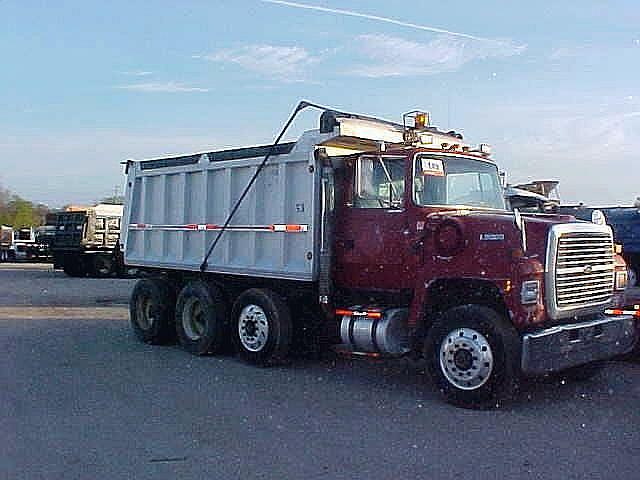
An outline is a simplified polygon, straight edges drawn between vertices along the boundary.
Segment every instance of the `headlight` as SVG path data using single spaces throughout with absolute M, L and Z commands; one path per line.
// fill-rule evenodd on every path
M 615 289 L 618 290 L 622 290 L 626 289 L 628 281 L 628 275 L 626 270 L 619 270 L 621 271 L 616 271 L 615 276 Z
M 601 210 L 593 210 L 592 212 L 591 219 L 592 223 L 599 225 L 606 225 L 606 218 L 604 214 Z
M 540 292 L 540 280 L 530 280 L 522 283 L 521 294 L 521 304 L 530 304 L 537 303 Z

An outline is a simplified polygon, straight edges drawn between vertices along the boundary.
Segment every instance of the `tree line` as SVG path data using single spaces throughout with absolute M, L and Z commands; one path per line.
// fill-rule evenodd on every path
M 47 213 L 49 213 L 49 209 L 46 205 L 40 204 L 36 204 L 23 198 L 0 185 L 0 224 L 11 226 L 16 229 L 34 226 L 39 226 L 44 224 Z

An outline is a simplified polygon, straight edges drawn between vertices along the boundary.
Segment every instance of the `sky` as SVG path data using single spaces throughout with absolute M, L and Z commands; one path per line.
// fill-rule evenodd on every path
M 403 112 L 426 109 L 437 127 L 463 132 L 466 142 L 492 144 L 496 161 L 512 183 L 541 179 L 557 179 L 562 200 L 596 205 L 631 204 L 640 193 L 640 5 L 637 0 L 601 1 L 579 0 L 524 2 L 503 1 L 405 2 L 370 0 L 314 0 L 295 2 L 273 0 L 147 1 L 72 1 L 0 0 L 0 185 L 28 199 L 55 207 L 70 203 L 88 203 L 123 190 L 122 161 L 270 143 L 300 98 L 342 110 L 400 121 Z M 293 127 L 288 139 L 317 126 L 318 113 L 307 111 Z

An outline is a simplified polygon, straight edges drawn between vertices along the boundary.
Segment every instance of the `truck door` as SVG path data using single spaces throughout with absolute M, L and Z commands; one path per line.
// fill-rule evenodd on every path
M 405 211 L 405 182 L 406 158 L 398 156 L 385 156 L 363 155 L 347 164 L 347 169 L 344 180 L 343 201 L 337 210 L 336 233 L 336 279 L 338 283 L 351 288 L 370 289 L 391 289 L 402 288 L 407 284 L 405 262 L 407 243 L 407 221 Z

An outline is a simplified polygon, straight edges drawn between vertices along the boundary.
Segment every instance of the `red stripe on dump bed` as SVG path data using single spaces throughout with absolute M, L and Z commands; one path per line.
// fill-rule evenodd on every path
M 216 224 L 188 224 L 180 225 L 154 224 L 134 223 L 129 225 L 129 230 L 154 230 L 177 231 L 218 231 L 224 228 Z M 239 231 L 276 232 L 293 233 L 308 232 L 308 225 L 302 224 L 272 224 L 270 225 L 230 225 L 225 229 L 231 231 Z

